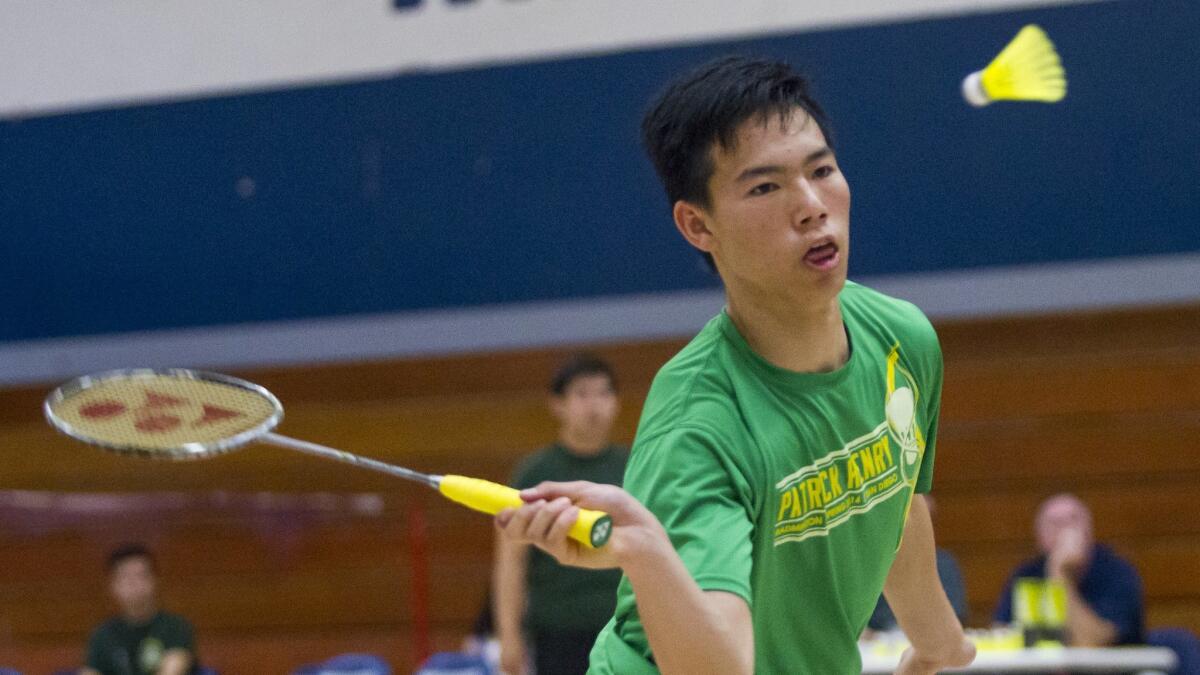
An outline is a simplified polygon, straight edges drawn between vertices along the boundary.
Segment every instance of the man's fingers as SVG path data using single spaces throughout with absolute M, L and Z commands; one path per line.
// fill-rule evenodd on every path
M 539 501 L 521 508 L 531 508 L 536 511 L 530 520 L 526 530 L 526 534 L 532 541 L 544 541 L 548 539 L 547 535 L 557 516 L 564 510 L 570 506 L 570 501 L 565 498 L 558 498 L 548 503 Z
M 569 499 L 561 497 L 549 502 L 540 499 L 534 502 L 528 503 L 517 509 L 506 509 L 495 516 L 496 525 L 506 537 L 518 541 L 552 545 L 565 540 L 567 531 L 574 520 L 574 516 L 561 533 L 554 527 L 565 510 L 573 509 L 577 517 L 578 510 L 573 507 Z
M 561 497 L 565 497 L 574 501 L 579 494 L 594 484 L 584 481 L 559 482 L 551 481 L 545 481 L 534 487 L 521 491 L 521 496 L 527 503 L 542 499 L 548 501 Z
M 498 527 L 502 529 L 506 528 L 512 517 L 515 512 L 515 509 L 509 508 L 503 510 L 496 514 L 495 518 L 495 522 Z
M 502 526 L 506 535 L 516 540 L 525 541 L 528 539 L 526 535 L 530 521 L 532 517 L 536 507 L 527 504 L 519 508 L 508 511 L 507 522 Z
M 568 506 L 559 513 L 553 522 L 547 535 L 548 541 L 561 541 L 566 539 L 571 528 L 579 517 L 579 508 L 568 504 Z
M 630 510 L 637 504 L 629 495 L 616 486 L 599 484 L 583 481 L 573 482 L 546 482 L 522 492 L 521 497 L 527 502 L 543 499 L 550 500 L 565 497 L 578 507 L 603 511 L 616 517 L 630 515 Z

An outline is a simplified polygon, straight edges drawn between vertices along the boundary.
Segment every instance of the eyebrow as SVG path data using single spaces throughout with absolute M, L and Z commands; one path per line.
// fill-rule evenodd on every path
M 736 182 L 741 182 L 752 178 L 779 173 L 783 173 L 787 170 L 781 165 L 761 165 L 748 168 L 741 172 L 736 179 Z M 826 156 L 832 155 L 832 151 L 828 146 L 824 146 L 805 157 L 803 164 L 807 165 Z

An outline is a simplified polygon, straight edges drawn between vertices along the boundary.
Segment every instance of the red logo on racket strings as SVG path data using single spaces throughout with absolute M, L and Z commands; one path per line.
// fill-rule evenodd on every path
M 182 418 L 168 410 L 194 403 L 189 400 L 152 391 L 147 389 L 145 402 L 132 411 L 135 417 L 134 427 L 140 431 L 151 433 L 164 433 L 179 428 L 183 423 Z M 114 419 L 129 411 L 128 407 L 119 401 L 104 399 L 80 407 L 79 412 L 82 417 L 92 420 Z M 190 428 L 197 428 L 220 421 L 242 416 L 242 413 L 202 402 L 202 416 L 191 423 Z

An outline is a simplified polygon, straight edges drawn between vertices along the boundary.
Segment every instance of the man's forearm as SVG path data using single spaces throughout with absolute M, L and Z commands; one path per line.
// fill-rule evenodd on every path
M 522 620 L 525 609 L 527 589 L 526 574 L 528 555 L 528 545 L 502 541 L 498 541 L 496 548 L 496 561 L 493 580 L 494 595 L 493 602 L 493 612 L 497 637 L 502 640 L 508 639 L 521 640 Z
M 1118 636 L 1116 626 L 1097 615 L 1079 593 L 1072 580 L 1060 579 L 1066 589 L 1067 599 L 1067 628 L 1070 645 L 1082 647 L 1097 647 L 1110 646 L 1117 641 Z
M 944 652 L 959 649 L 963 640 L 962 628 L 946 595 L 937 572 L 936 557 L 932 528 L 927 506 L 923 498 L 918 494 L 912 501 L 901 545 L 885 583 L 885 595 L 897 618 L 899 625 L 916 650 L 934 657 Z
M 691 576 L 675 550 L 665 544 L 661 549 L 623 566 L 633 588 L 641 621 L 645 629 L 657 666 L 664 675 L 712 673 L 752 673 L 754 666 L 753 630 L 748 606 L 742 598 L 729 593 L 703 591 Z

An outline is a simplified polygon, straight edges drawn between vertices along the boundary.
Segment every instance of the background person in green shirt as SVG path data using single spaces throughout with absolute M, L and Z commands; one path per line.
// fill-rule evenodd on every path
M 498 539 L 495 558 L 494 585 L 495 622 L 501 649 L 501 666 L 508 675 L 520 675 L 526 671 L 525 632 L 533 648 L 533 663 L 539 675 L 569 675 L 587 672 L 588 655 L 597 635 L 614 612 L 619 569 L 590 570 L 562 565 L 547 554 L 524 543 Z M 569 358 L 551 378 L 549 407 L 559 423 L 558 441 L 524 459 L 515 472 L 512 484 L 518 488 L 528 488 L 547 481 L 583 480 L 620 486 L 629 451 L 612 444 L 610 438 L 618 407 L 616 376 L 609 364 L 592 355 L 582 354 Z
M 643 141 L 666 189 L 678 232 L 713 263 L 724 284 L 727 307 L 658 373 L 644 406 L 623 489 L 580 482 L 548 483 L 523 493 L 527 505 L 498 515 L 497 524 L 509 539 L 535 543 L 567 564 L 623 569 L 617 608 L 590 655 L 593 673 L 811 673 L 819 675 L 860 672 L 857 642 L 882 589 L 913 646 L 902 657 L 898 673 L 926 673 L 971 662 L 974 653 L 937 579 L 931 523 L 924 501 L 912 496 L 931 487 L 942 370 L 941 354 L 933 328 L 916 307 L 847 281 L 850 192 L 830 144 L 827 121 L 804 80 L 783 63 L 730 57 L 705 65 L 671 85 L 653 104 L 643 120 Z M 579 507 L 603 509 L 613 516 L 614 532 L 606 548 L 585 551 L 564 537 Z
M 183 675 L 194 673 L 196 661 L 193 634 L 190 624 L 182 617 L 162 611 L 159 604 L 156 562 L 149 549 L 137 544 L 120 546 L 112 552 L 107 561 L 111 593 L 120 611 L 119 615 L 105 622 L 94 631 L 88 644 L 85 668 L 81 670 L 81 675 Z

